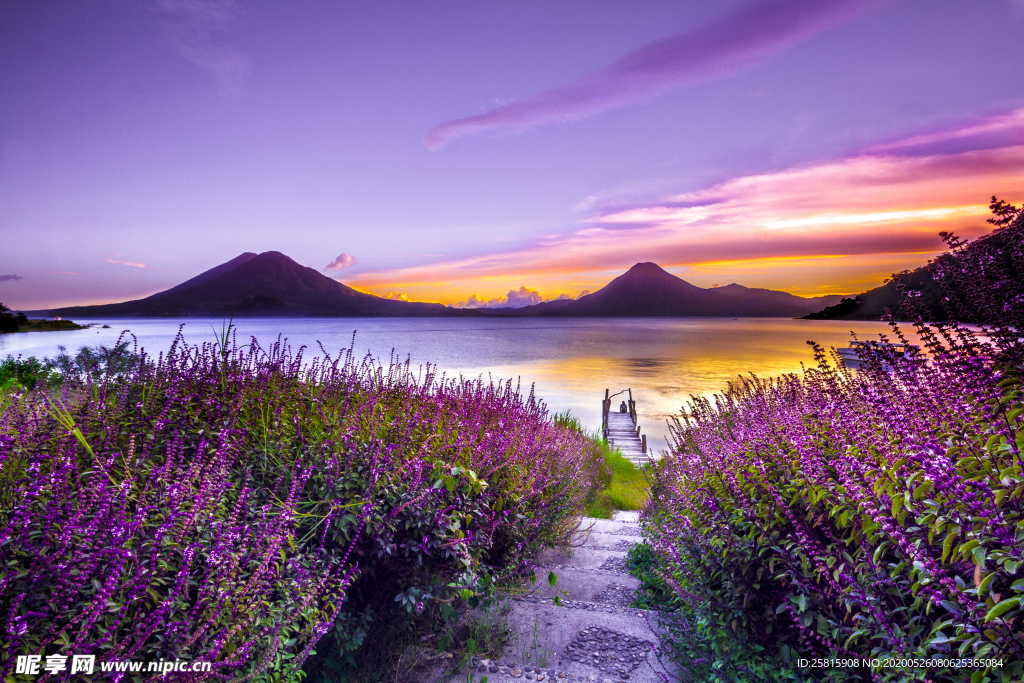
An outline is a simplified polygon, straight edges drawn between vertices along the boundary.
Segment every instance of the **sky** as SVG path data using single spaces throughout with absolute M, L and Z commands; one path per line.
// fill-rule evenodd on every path
M 13 0 L 0 6 L 0 301 L 17 310 L 117 301 L 153 294 L 246 251 L 277 250 L 346 284 L 382 296 L 468 305 L 521 304 L 593 291 L 637 261 L 653 261 L 700 287 L 733 282 L 808 295 L 858 292 L 880 284 L 890 273 L 922 264 L 941 249 L 940 230 L 971 237 L 984 233 L 989 196 L 1024 200 L 1024 92 L 1017 87 L 1024 58 L 1024 0 L 797 0 L 492 2 L 356 0 Z

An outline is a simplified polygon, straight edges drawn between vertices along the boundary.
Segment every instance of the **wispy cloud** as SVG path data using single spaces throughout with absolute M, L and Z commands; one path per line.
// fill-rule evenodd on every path
M 249 73 L 250 67 L 248 56 L 236 47 L 224 42 L 223 35 L 236 15 L 236 0 L 158 0 L 158 7 L 166 19 L 165 28 L 168 39 L 177 52 L 194 65 L 211 75 L 224 93 L 235 93 L 240 90 Z
M 119 265 L 140 269 L 144 269 L 148 267 L 146 263 L 112 258 L 106 258 L 105 262 L 110 264 Z
M 561 121 L 585 118 L 606 110 L 655 97 L 675 88 L 705 79 L 720 77 L 810 36 L 847 16 L 866 3 L 862 0 L 763 0 L 740 8 L 697 28 L 645 45 L 578 81 L 478 114 L 444 122 L 429 130 L 425 142 L 429 148 L 436 149 L 457 137 L 498 129 L 520 129 Z
M 351 255 L 345 252 L 342 252 L 323 268 L 326 270 L 340 270 L 351 266 L 356 263 L 356 259 Z
M 917 156 L 947 155 L 962 151 L 973 151 L 1006 147 L 1024 144 L 1024 109 L 1017 109 L 1005 113 L 984 117 L 964 125 L 948 127 L 869 147 L 866 153 Z
M 969 121 L 958 126 L 873 147 L 866 152 L 826 162 L 762 174 L 741 176 L 692 192 L 669 194 L 655 201 L 627 206 L 601 205 L 571 230 L 548 234 L 523 248 L 360 275 L 357 285 L 369 289 L 401 287 L 420 298 L 427 296 L 457 302 L 455 290 L 481 292 L 481 279 L 496 287 L 527 278 L 550 289 L 575 290 L 562 284 L 571 278 L 580 288 L 606 280 L 608 274 L 638 261 L 652 260 L 668 266 L 691 267 L 704 263 L 747 260 L 758 263 L 763 283 L 784 288 L 792 267 L 786 258 L 841 255 L 858 264 L 843 277 L 865 279 L 867 271 L 877 278 L 878 255 L 904 254 L 907 266 L 942 248 L 936 233 L 948 229 L 970 237 L 986 230 L 987 200 L 994 193 L 1019 202 L 1024 184 L 1024 141 L 1009 132 L 1024 118 L 1024 108 L 999 117 Z M 836 281 L 831 260 L 820 259 L 814 266 L 818 285 Z M 995 130 L 1003 137 L 997 142 L 989 133 Z M 626 240 L 621 232 L 624 226 L 630 231 Z
M 15 274 L 0 274 L 0 281 L 16 281 L 24 279 L 22 276 Z

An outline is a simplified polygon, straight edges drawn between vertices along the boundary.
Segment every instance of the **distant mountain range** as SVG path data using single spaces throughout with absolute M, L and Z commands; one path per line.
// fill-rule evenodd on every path
M 684 316 L 787 317 L 800 316 L 839 302 L 843 298 L 838 295 L 804 298 L 781 291 L 745 287 L 735 283 L 715 288 L 701 288 L 669 273 L 655 263 L 645 262 L 636 264 L 598 291 L 573 300 L 557 300 L 504 311 L 504 315 L 539 316 Z
M 433 303 L 397 301 L 360 292 L 295 261 L 280 252 L 270 251 L 259 254 L 246 252 L 176 286 L 142 299 L 103 305 L 69 307 L 37 312 L 66 317 L 97 318 L 109 317 L 278 316 L 690 316 L 754 316 L 785 317 L 802 316 L 840 302 L 841 295 L 806 298 L 779 291 L 744 287 L 737 284 L 703 289 L 672 275 L 654 263 L 638 263 L 598 291 L 574 300 L 558 300 L 515 309 L 460 309 Z

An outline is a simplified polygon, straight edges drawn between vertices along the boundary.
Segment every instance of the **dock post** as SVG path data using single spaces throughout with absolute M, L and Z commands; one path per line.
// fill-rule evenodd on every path
M 607 387 L 605 391 L 605 396 L 602 402 L 602 438 L 606 443 L 608 439 L 608 417 L 610 406 L 609 390 Z
M 641 449 L 642 451 L 646 456 L 647 452 L 647 437 L 645 433 L 641 438 Z

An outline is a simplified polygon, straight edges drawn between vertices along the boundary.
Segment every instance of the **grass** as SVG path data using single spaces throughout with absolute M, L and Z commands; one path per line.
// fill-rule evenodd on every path
M 588 435 L 594 449 L 598 451 L 605 464 L 605 482 L 603 487 L 586 502 L 585 516 L 610 519 L 615 510 L 640 510 L 647 504 L 649 483 L 646 473 L 623 456 L 620 451 L 611 447 L 597 434 Z M 586 432 L 578 419 L 569 412 L 554 415 L 555 424 L 586 435 Z
M 614 510 L 641 510 L 647 502 L 649 485 L 645 472 L 627 459 L 618 451 L 599 439 L 593 439 L 611 473 L 610 481 L 604 489 L 600 490 L 588 504 L 586 510 L 587 517 L 610 518 Z

